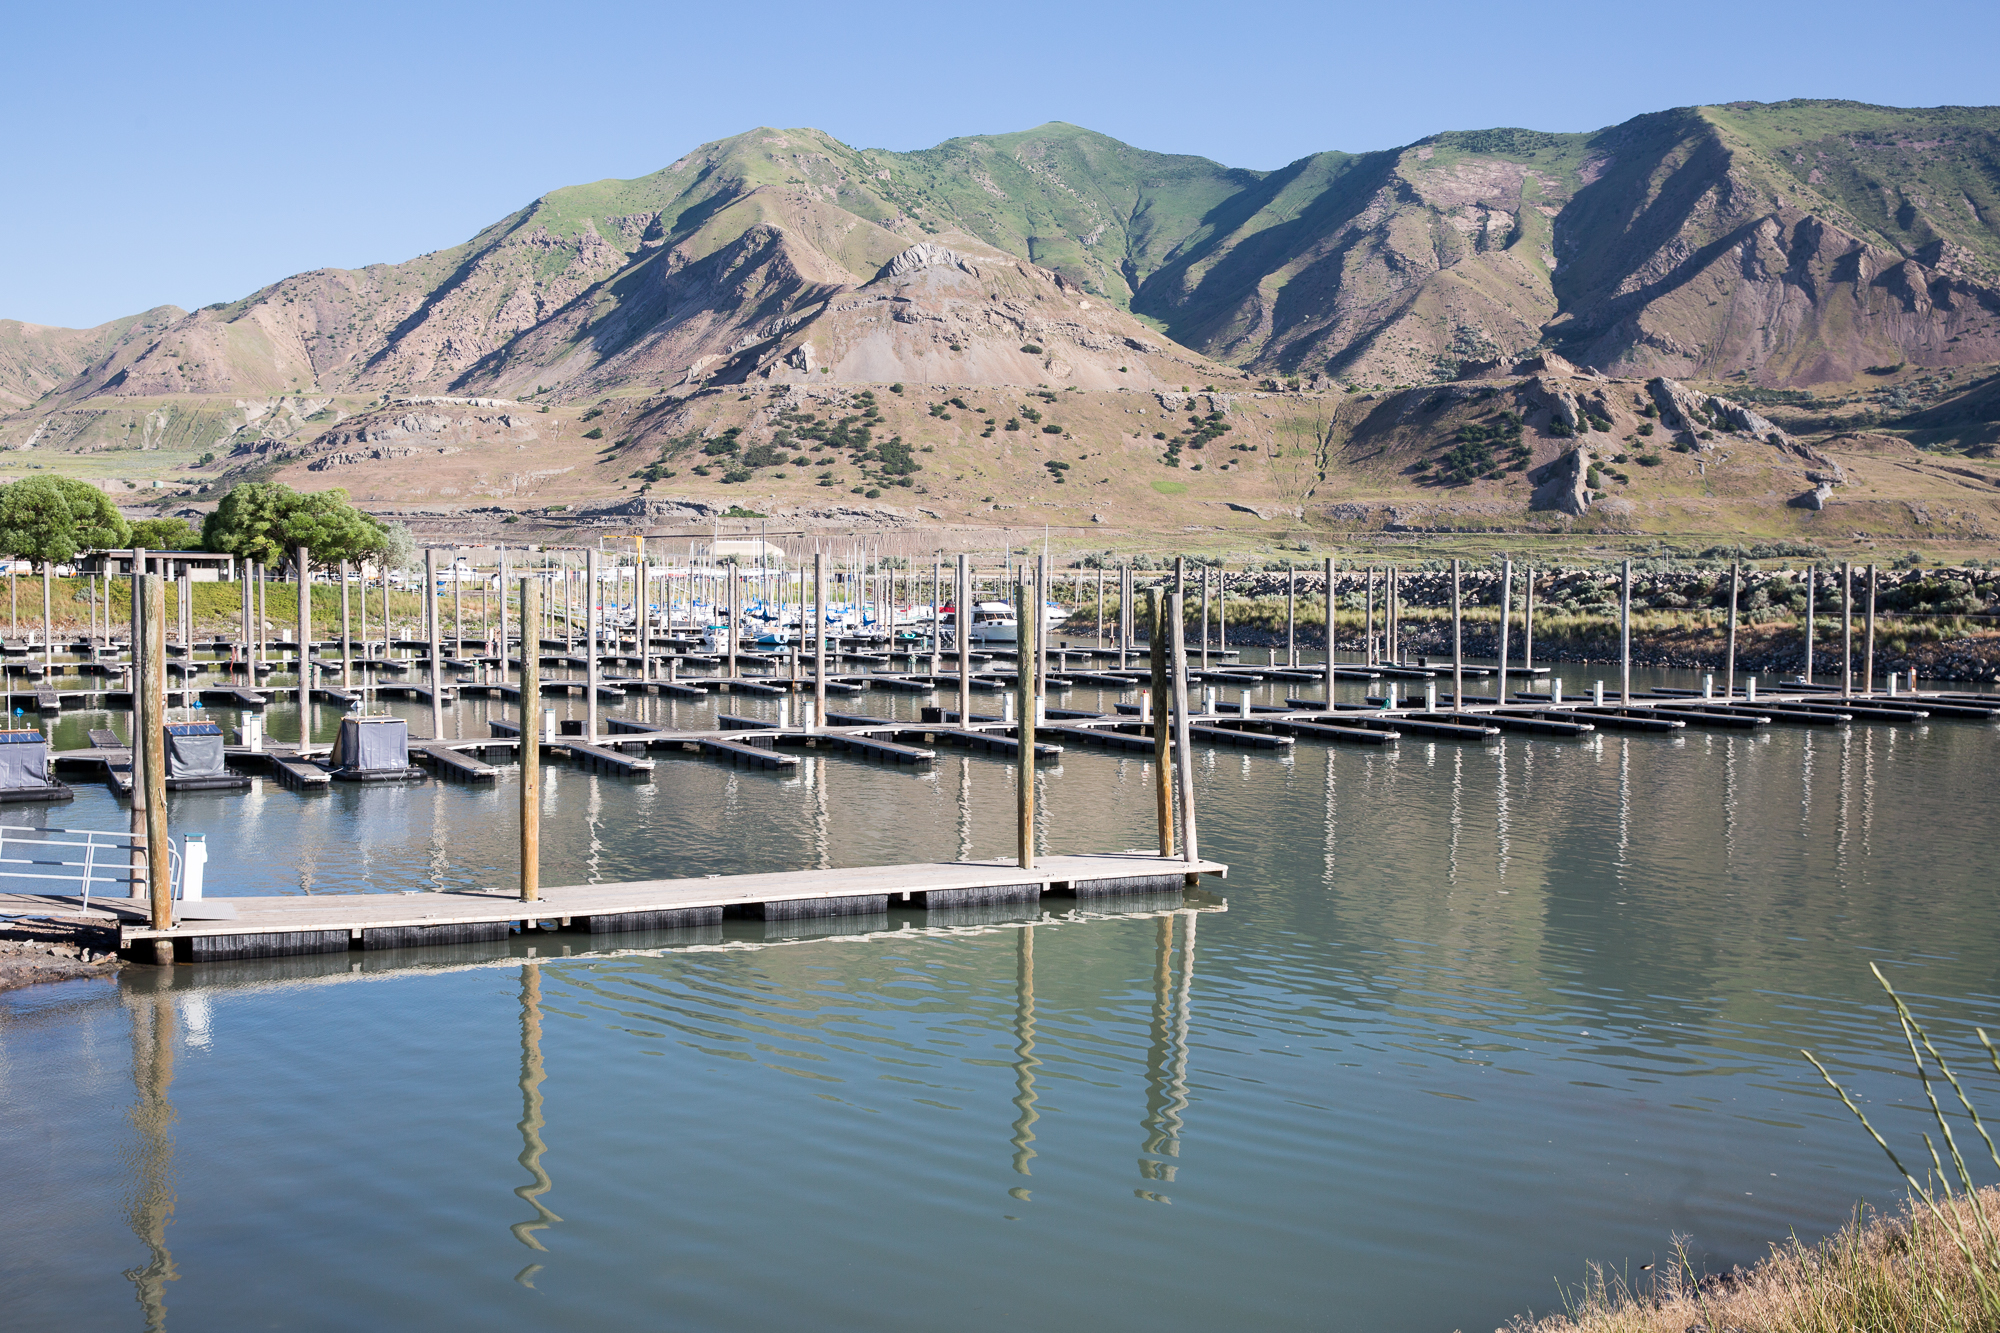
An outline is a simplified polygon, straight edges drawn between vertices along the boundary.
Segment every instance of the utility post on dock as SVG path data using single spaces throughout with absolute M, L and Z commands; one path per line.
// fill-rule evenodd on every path
M 1147 616 L 1150 627 L 1150 661 L 1151 671 L 1148 707 L 1154 745 L 1156 805 L 1161 857 L 1174 855 L 1174 793 L 1172 784 L 1170 719 L 1168 713 L 1168 667 L 1166 655 L 1167 634 L 1165 628 L 1168 608 L 1159 588 L 1150 589 Z
M 1621 654 L 1621 706 L 1629 708 L 1631 704 L 1631 631 L 1632 561 L 1628 558 L 1623 561 L 1622 573 L 1620 610 Z M 1504 681 L 1501 692 L 1504 700 Z
M 1733 701 L 1735 690 L 1735 657 L 1738 623 L 1739 564 L 1733 561 L 1730 570 L 1725 671 L 1725 700 Z
M 599 639 L 601 627 L 599 585 L 599 550 L 589 546 L 585 551 L 584 588 L 584 605 L 586 673 L 586 705 L 585 738 L 588 744 L 596 745 L 599 729 L 599 690 L 601 668 Z
M 541 732 L 539 713 L 539 652 L 524 652 L 519 707 L 518 757 L 521 768 L 519 802 L 520 842 L 519 890 L 522 901 L 535 901 L 539 896 L 539 768 Z M 533 574 L 520 579 L 523 624 L 534 623 L 540 612 L 540 579 Z M 502 584 L 503 620 L 507 585 Z M 505 654 L 503 633 L 503 681 Z
M 423 604 L 428 625 L 429 677 L 431 696 L 432 728 L 431 735 L 434 740 L 443 741 L 443 724 L 441 644 L 437 599 L 437 554 L 435 548 L 426 548 L 424 555 L 425 583 Z
M 308 547 L 302 544 L 296 547 L 294 554 L 298 592 L 297 615 L 297 632 L 299 648 L 298 671 L 298 702 L 300 713 L 300 749 L 302 757 L 311 740 L 311 694 L 313 669 L 311 663 L 311 606 L 310 555 Z
M 1017 628 L 1016 716 L 1017 720 L 1017 842 L 1019 866 L 1024 870 L 1034 869 L 1036 693 L 1035 650 L 1039 639 L 1040 593 L 1032 568 L 1024 561 L 1021 580 L 1015 588 Z
M 134 726 L 135 740 L 142 724 L 147 741 L 142 754 L 134 754 L 141 766 L 135 774 L 135 793 L 142 784 L 146 793 L 145 826 L 147 852 L 146 863 L 150 921 L 153 929 L 169 929 L 172 924 L 171 840 L 167 822 L 164 751 L 165 697 L 165 600 L 162 576 L 144 575 L 139 577 L 139 615 L 143 640 L 143 666 L 135 669 L 135 704 L 144 699 Z M 173 957 L 171 941 L 155 942 L 156 962 L 171 963 Z

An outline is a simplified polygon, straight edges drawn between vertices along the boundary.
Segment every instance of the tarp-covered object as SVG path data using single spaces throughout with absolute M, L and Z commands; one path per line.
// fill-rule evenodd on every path
M 331 767 L 336 770 L 375 771 L 408 768 L 408 723 L 402 718 L 350 718 L 343 718 L 331 757 Z
M 223 729 L 215 723 L 171 724 L 165 727 L 165 750 L 167 758 L 167 778 L 172 779 L 198 778 L 226 776 Z
M 34 730 L 0 730 L 0 789 L 15 789 L 47 786 L 50 782 L 48 771 L 48 741 L 41 732 Z

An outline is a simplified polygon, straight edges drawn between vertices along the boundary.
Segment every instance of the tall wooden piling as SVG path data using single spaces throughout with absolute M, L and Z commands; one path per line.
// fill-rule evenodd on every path
M 828 631 L 826 611 L 827 587 L 823 553 L 815 552 L 813 565 L 814 581 L 813 613 L 814 617 L 814 657 L 815 663 L 813 728 L 817 730 L 825 726 L 827 657 L 826 642 Z M 961 642 L 961 662 L 965 661 L 965 648 Z M 964 697 L 965 682 L 961 676 L 961 698 Z M 966 721 L 961 712 L 961 723 Z
M 349 578 L 350 562 L 344 559 L 339 562 L 341 635 L 342 660 L 342 690 L 351 691 L 354 687 L 354 667 L 351 631 Z
M 1853 659 L 1852 649 L 1853 629 L 1853 569 L 1851 562 L 1842 562 L 1842 695 L 1850 698 L 1853 691 Z
M 1151 672 L 1148 710 L 1154 743 L 1156 807 L 1161 857 L 1173 855 L 1175 846 L 1173 809 L 1175 801 L 1171 767 L 1171 741 L 1169 707 L 1166 618 L 1169 609 L 1158 588 L 1149 590 L 1147 617 L 1150 627 L 1150 660 Z
M 147 849 L 147 878 L 150 922 L 154 929 L 168 929 L 172 924 L 171 840 L 167 821 L 164 742 L 165 708 L 165 609 L 164 578 L 148 574 L 142 578 L 143 667 L 135 665 L 134 684 L 135 702 L 143 698 L 142 718 L 147 744 L 134 760 L 141 764 L 135 776 L 146 791 L 145 825 Z
M 426 547 L 424 554 L 424 590 L 422 604 L 426 619 L 429 666 L 428 678 L 431 695 L 432 739 L 443 740 L 442 651 L 437 602 L 437 549 Z
M 1101 563 L 1097 571 L 1095 606 L 1095 648 L 1102 649 L 1104 645 L 1104 623 L 1105 572 Z
M 1733 562 L 1730 568 L 1725 670 L 1725 699 L 1733 699 L 1735 692 L 1735 664 L 1738 624 L 1739 565 Z
M 507 553 L 503 547 L 499 557 L 498 635 L 499 679 L 502 684 L 507 682 L 509 665 L 509 599 L 510 589 Z M 530 622 L 525 605 L 520 615 L 524 626 Z M 364 583 L 364 605 L 365 609 L 365 587 Z
M 1364 608 L 1364 666 L 1374 666 L 1378 660 L 1375 632 L 1375 610 L 1376 570 L 1371 566 L 1366 573 Z
M 44 664 L 47 675 L 53 676 L 54 661 L 52 603 L 52 563 L 45 559 L 42 563 L 43 604 L 43 632 Z
M 1217 583 L 1217 615 L 1218 651 L 1227 656 L 1227 583 L 1226 566 L 1219 561 L 1215 567 Z
M 1451 564 L 1451 594 L 1453 705 L 1454 710 L 1463 708 L 1463 669 L 1461 560 L 1454 558 Z
M 1046 616 L 1046 606 L 1052 591 L 1051 576 L 1046 555 L 1037 555 L 1032 563 L 1035 586 L 1034 618 L 1035 622 L 1035 672 L 1038 707 L 1044 696 L 1048 671 L 1047 652 L 1047 635 L 1043 632 Z M 890 641 L 893 646 L 893 623 L 890 632 Z
M 298 701 L 300 712 L 300 746 L 302 751 L 309 745 L 311 738 L 311 693 L 313 669 L 311 663 L 311 608 L 310 555 L 308 547 L 302 544 L 295 548 L 294 555 L 298 590 L 297 621 L 296 627 L 299 646 Z
M 1335 560 L 1328 556 L 1324 561 L 1323 577 L 1325 614 L 1324 618 L 1325 660 L 1323 670 L 1323 680 L 1327 697 L 1331 701 L 1335 678 L 1334 664 L 1337 641 L 1336 623 Z
M 1531 565 L 1526 568 L 1524 582 L 1523 669 L 1532 683 L 1533 655 L 1533 626 L 1535 587 L 1535 568 Z
M 1876 601 L 1878 587 L 1877 566 L 1871 563 L 1867 569 L 1867 586 L 1865 612 L 1865 629 L 1862 674 L 1862 690 L 1865 695 L 1872 695 L 1875 652 Z
M 1803 648 L 1802 682 L 1809 685 L 1813 683 L 1814 677 L 1815 599 L 1817 576 L 1817 566 L 1809 566 L 1806 577 L 1806 604 L 1802 626 Z
M 1296 567 L 1287 561 L 1287 622 L 1286 639 L 1287 653 L 1286 664 L 1289 669 L 1298 665 L 1296 642 Z
M 970 723 L 970 684 L 971 662 L 970 628 L 972 617 L 972 592 L 969 556 L 962 553 L 956 557 L 956 590 L 954 600 L 954 636 L 957 667 L 958 705 L 958 723 L 962 728 Z
M 1132 645 L 1133 629 L 1133 572 L 1129 563 L 1120 567 L 1120 595 L 1118 622 L 1119 630 L 1118 635 L 1119 669 L 1126 669 Z
M 1015 587 L 1017 669 L 1016 673 L 1017 763 L 1017 853 L 1019 866 L 1025 870 L 1034 868 L 1036 692 L 1035 649 L 1039 639 L 1040 591 L 1031 568 L 1024 560 L 1021 580 Z
M 1511 620 L 1512 568 L 1511 559 L 1503 559 L 1501 585 L 1497 683 L 1495 697 L 1495 704 L 1504 706 L 1508 699 L 1508 675 Z
M 539 895 L 539 767 L 541 734 L 539 678 L 539 651 L 523 651 L 519 703 L 519 754 L 520 770 L 519 815 L 520 845 L 519 890 L 522 901 L 535 901 Z M 523 625 L 536 623 L 540 615 L 541 583 L 539 577 L 530 576 L 520 579 L 521 613 Z M 506 584 L 501 584 L 504 607 Z
M 1201 659 L 1201 668 L 1205 673 L 1210 667 L 1210 640 L 1211 636 L 1210 619 L 1212 571 L 1205 563 L 1202 569 L 1201 611 L 1202 626 L 1200 647 Z
M 720 566 L 727 585 L 724 601 L 727 616 L 726 635 L 726 672 L 731 681 L 740 678 L 738 655 L 741 586 L 736 564 L 726 561 Z
M 1623 561 L 1622 569 L 1620 609 L 1621 657 L 1621 678 L 1620 703 L 1629 707 L 1631 702 L 1631 611 L 1632 589 L 1632 562 L 1629 558 Z
M 599 551 L 594 547 L 586 549 L 584 600 L 586 679 L 586 712 L 585 735 L 588 743 L 595 744 L 599 733 L 599 703 L 598 692 L 601 676 L 599 598 Z
M 1385 632 L 1389 664 L 1401 665 L 1399 636 L 1400 626 L 1400 613 L 1398 568 L 1392 564 L 1388 566 L 1385 578 Z
M 1177 632 L 1171 636 L 1172 717 L 1180 848 L 1185 862 L 1198 861 L 1194 782 L 1189 712 L 1186 647 L 1182 635 Z M 1176 588 L 1169 607 L 1169 622 L 1177 629 L 1182 624 L 1184 593 Z M 1158 719 L 1155 726 L 1164 731 L 1163 719 Z
M 137 547 L 133 552 L 129 615 L 130 619 L 131 670 L 130 681 L 132 708 L 130 739 L 133 781 L 130 810 L 131 851 L 129 872 L 131 876 L 130 898 L 141 901 L 147 896 L 146 865 L 147 807 L 146 786 L 143 780 L 147 736 L 143 660 L 145 611 L 143 573 L 145 566 L 145 550 Z M 153 744 L 163 744 L 163 736 Z

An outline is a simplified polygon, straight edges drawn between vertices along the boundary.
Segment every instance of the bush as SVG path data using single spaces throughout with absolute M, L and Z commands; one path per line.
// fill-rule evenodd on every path
M 1059 435 L 1063 433 L 1063 428 L 1059 425 L 1052 422 L 1041 427 L 1044 434 L 1054 434 Z
M 1039 344 L 1031 343 L 1025 343 L 1021 345 L 1020 350 L 1024 353 L 1032 355 L 1039 355 L 1043 354 L 1043 349 Z
M 604 438 L 604 430 L 600 427 L 594 427 L 588 431 L 584 432 L 582 438 L 594 440 Z

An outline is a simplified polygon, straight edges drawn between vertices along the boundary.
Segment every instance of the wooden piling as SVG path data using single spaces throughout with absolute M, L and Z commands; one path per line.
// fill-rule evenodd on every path
M 499 559 L 498 637 L 499 675 L 500 683 L 504 685 L 508 680 L 510 634 L 509 629 L 509 598 L 510 590 L 507 554 L 503 547 Z M 524 605 L 521 615 L 523 626 L 529 623 L 527 612 Z M 365 582 L 363 599 L 365 612 Z
M 52 563 L 45 559 L 42 563 L 43 605 L 43 635 L 44 657 L 46 676 L 52 676 L 54 671 L 53 627 L 52 610 Z
M 424 554 L 425 586 L 422 604 L 426 616 L 429 663 L 428 679 L 431 693 L 432 738 L 443 740 L 443 708 L 441 635 L 438 621 L 436 587 L 437 561 L 435 548 L 426 548 Z
M 134 701 L 144 700 L 142 715 L 146 744 L 134 757 L 142 766 L 135 775 L 146 792 L 147 877 L 150 921 L 154 929 L 167 929 L 172 923 L 171 841 L 167 820 L 163 731 L 165 723 L 165 604 L 163 577 L 148 575 L 142 578 L 144 665 L 134 669 Z M 140 726 L 134 725 L 135 741 Z
M 519 755 L 520 767 L 519 820 L 520 842 L 519 890 L 522 901 L 535 901 L 539 896 L 539 746 L 541 741 L 539 674 L 539 651 L 523 651 L 519 705 Z M 523 624 L 535 624 L 540 614 L 540 580 L 533 576 L 520 579 Z M 503 624 L 506 586 L 503 582 Z M 503 664 L 505 655 L 503 634 Z
M 826 638 L 828 631 L 826 615 L 826 579 L 823 553 L 814 552 L 814 597 L 813 602 L 815 671 L 813 728 L 817 730 L 825 727 L 827 658 L 826 651 Z M 965 648 L 961 642 L 961 662 L 965 660 Z M 961 717 L 966 710 L 967 705 L 961 704 Z M 962 699 L 965 686 L 962 676 L 961 683 Z M 965 614 L 961 609 L 961 624 Z
M 1508 679 L 1510 623 L 1511 615 L 1512 569 L 1511 559 L 1503 559 L 1501 586 L 1497 681 L 1495 700 L 1496 706 L 1504 706 L 1508 699 Z
M 1191 760 L 1191 749 L 1186 649 L 1182 636 L 1176 632 L 1171 639 L 1173 744 L 1176 763 L 1180 847 L 1184 861 L 1193 862 L 1198 860 L 1193 766 Z M 1184 593 L 1176 588 L 1169 609 L 1169 622 L 1178 629 L 1182 622 Z M 1156 719 L 1156 729 L 1164 730 L 1164 719 Z
M 1454 710 L 1463 709 L 1462 601 L 1461 594 L 1461 560 L 1454 558 L 1451 565 L 1451 590 L 1453 705 Z
M 1166 658 L 1167 637 L 1164 622 L 1168 609 L 1157 588 L 1149 591 L 1148 616 L 1150 627 L 1150 705 L 1152 734 L 1154 743 L 1156 806 L 1160 853 L 1164 857 L 1174 855 L 1174 793 L 1171 770 L 1171 742 L 1168 709 L 1168 666 Z
M 1324 683 L 1327 696 L 1331 700 L 1335 677 L 1334 664 L 1337 639 L 1336 626 L 1335 559 L 1327 557 L 1324 562 L 1323 578 L 1325 615 L 1324 622 L 1325 657 L 1324 668 Z
M 1288 582 L 1287 591 L 1287 655 L 1286 664 L 1289 669 L 1298 665 L 1296 642 L 1296 568 L 1288 560 L 1287 565 Z
M 342 689 L 351 692 L 355 689 L 353 650 L 351 632 L 349 579 L 350 563 L 344 559 L 339 562 L 341 633 L 342 656 L 343 660 Z
M 1524 672 L 1532 679 L 1533 661 L 1532 657 L 1535 580 L 1535 570 L 1531 564 L 1525 571 L 1524 604 L 1523 664 Z
M 1371 566 L 1366 573 L 1364 612 L 1364 665 L 1373 666 L 1378 660 L 1375 633 L 1375 598 L 1376 570 Z
M 1118 637 L 1119 669 L 1127 669 L 1133 636 L 1133 572 L 1130 563 L 1120 566 L 1120 600 L 1118 610 Z
M 1034 869 L 1036 680 L 1034 651 L 1039 637 L 1040 597 L 1035 578 L 1024 563 L 1023 576 L 1015 589 L 1017 632 L 1016 710 L 1017 718 L 1017 862 L 1023 870 Z
M 298 592 L 297 615 L 297 635 L 299 647 L 298 684 L 298 697 L 300 713 L 300 730 L 299 743 L 302 753 L 311 741 L 311 690 L 312 686 L 310 556 L 308 547 L 302 544 L 296 547 L 294 553 Z
M 142 661 L 144 653 L 144 548 L 135 548 L 132 563 L 129 640 L 132 660 L 130 683 L 133 703 L 130 728 L 132 775 L 130 818 L 131 847 L 129 872 L 132 877 L 129 892 L 131 899 L 140 900 L 147 896 L 147 786 L 143 779 L 146 751 L 149 747 L 146 729 Z M 153 748 L 164 742 L 162 737 L 152 741 Z
M 1877 566 L 1871 563 L 1867 569 L 1867 590 L 1866 594 L 1864 651 L 1862 670 L 1862 690 L 1865 695 L 1872 695 L 1875 651 L 1876 600 L 1878 585 Z
M 1809 685 L 1813 683 L 1814 677 L 1815 598 L 1817 566 L 1809 566 L 1806 578 L 1806 604 L 1802 628 L 1804 657 L 1801 681 Z
M 586 549 L 584 600 L 586 675 L 586 713 L 585 736 L 587 744 L 596 744 L 599 733 L 599 703 L 598 692 L 601 680 L 600 638 L 599 553 L 595 546 Z
M 1622 569 L 1620 611 L 1621 651 L 1621 704 L 1628 707 L 1631 703 L 1631 610 L 1632 588 L 1632 562 L 1629 558 L 1623 561 Z M 1504 698 L 1504 684 L 1501 692 Z
M 1730 572 L 1725 670 L 1725 699 L 1733 699 L 1735 683 L 1735 664 L 1738 622 L 1739 565 L 1733 561 Z
M 1842 697 L 1851 697 L 1853 682 L 1852 642 L 1853 634 L 1853 597 L 1852 562 L 1842 562 Z
M 1205 672 L 1209 669 L 1210 659 L 1210 616 L 1212 569 L 1205 564 L 1202 569 L 1201 628 L 1201 669 Z
M 728 622 L 726 626 L 726 672 L 731 681 L 740 678 L 738 655 L 740 612 L 740 581 L 737 575 L 737 567 L 732 563 L 724 561 L 721 567 L 727 586 L 724 602 Z

